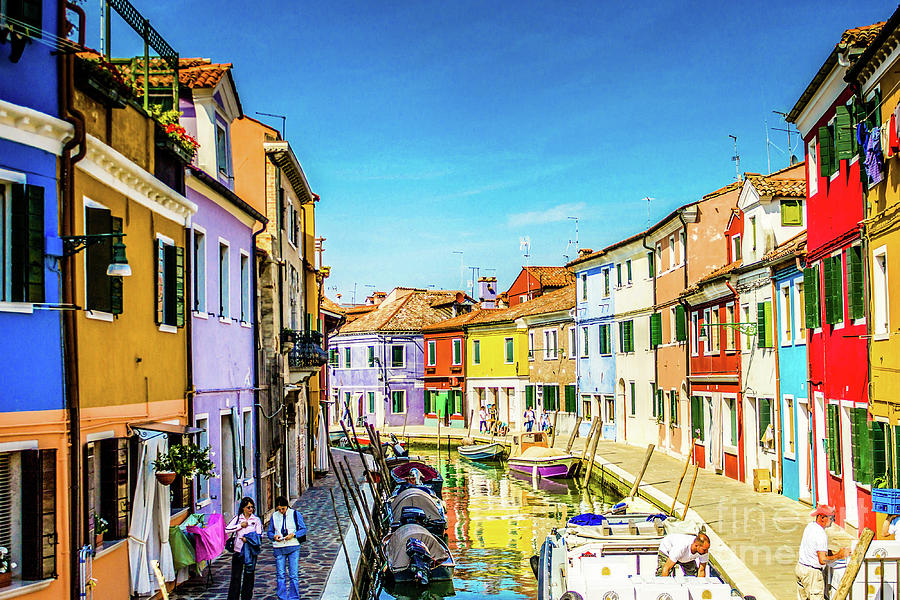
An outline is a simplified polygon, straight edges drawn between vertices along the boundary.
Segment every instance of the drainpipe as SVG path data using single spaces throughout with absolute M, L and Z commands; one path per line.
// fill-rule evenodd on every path
M 256 502 L 260 505 L 261 494 L 260 459 L 260 414 L 259 393 L 260 387 L 258 363 L 259 363 L 260 344 L 258 310 L 258 273 L 256 252 L 258 235 L 266 230 L 267 223 L 263 223 L 262 229 L 251 234 L 251 251 L 252 255 L 251 266 L 251 296 L 253 320 L 252 328 L 253 336 L 253 386 L 254 438 L 257 442 L 254 454 L 254 475 Z
M 658 347 L 653 347 L 654 382 L 657 396 L 652 399 L 653 402 L 658 404 L 659 386 Z M 654 259 L 654 266 L 652 279 L 653 283 L 652 288 L 652 299 L 654 312 L 655 314 L 657 296 L 656 291 L 656 262 Z M 642 243 L 643 247 L 653 253 L 654 249 L 646 245 L 647 237 L 646 233 L 642 238 Z M 665 416 L 663 413 L 663 425 L 665 428 Z M 668 430 L 667 432 L 666 438 L 669 439 Z M 659 433 L 657 430 L 657 438 L 659 437 Z M 660 322 L 660 329 L 661 327 L 661 320 Z
M 193 381 L 193 347 L 192 332 L 193 308 L 192 285 L 185 284 L 184 288 L 185 338 L 186 360 L 186 418 L 188 427 L 194 425 L 194 408 L 193 403 L 196 396 Z M 192 263 L 193 253 L 188 250 L 192 248 L 191 237 L 191 228 L 185 224 L 184 232 L 185 278 L 189 281 L 193 281 L 192 274 L 194 266 Z M 192 510 L 196 508 L 193 504 L 195 486 L 191 485 L 191 505 Z
M 74 309 L 62 312 L 63 330 L 63 350 L 67 365 L 64 371 L 65 399 L 69 426 L 69 449 L 70 561 L 70 595 L 73 600 L 79 598 L 80 592 L 78 549 L 84 540 L 84 511 L 81 493 L 81 479 L 82 465 L 77 340 L 77 314 Z M 59 53 L 57 59 L 59 79 L 60 116 L 74 126 L 74 137 L 64 145 L 61 155 L 60 180 L 61 221 L 59 228 L 61 236 L 74 235 L 75 219 L 74 167 L 76 163 L 85 157 L 85 116 L 74 107 L 74 55 L 70 53 Z M 63 282 L 61 288 L 63 304 L 74 304 L 76 295 L 74 274 L 75 256 L 64 257 L 60 259 Z M 65 29 L 67 4 L 60 3 L 57 10 L 58 35 L 61 39 L 67 36 Z M 84 30 L 83 13 L 80 13 L 79 32 Z M 78 151 L 72 154 L 77 145 Z

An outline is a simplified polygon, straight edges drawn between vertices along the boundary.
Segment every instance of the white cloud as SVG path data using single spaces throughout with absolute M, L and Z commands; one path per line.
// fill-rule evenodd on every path
M 571 216 L 579 216 L 580 212 L 584 210 L 586 206 L 586 202 L 580 202 L 576 203 L 564 203 L 542 210 L 519 213 L 512 214 L 508 216 L 508 225 L 512 227 L 518 227 L 564 221 Z

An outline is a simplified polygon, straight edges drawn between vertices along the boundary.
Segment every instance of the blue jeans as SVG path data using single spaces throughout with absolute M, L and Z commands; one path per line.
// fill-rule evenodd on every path
M 534 422 L 532 421 L 526 421 L 525 424 L 526 432 L 531 432 L 533 427 Z
M 277 576 L 277 596 L 279 600 L 299 600 L 299 574 L 298 570 L 300 545 L 280 548 L 274 548 L 273 552 L 275 556 Z

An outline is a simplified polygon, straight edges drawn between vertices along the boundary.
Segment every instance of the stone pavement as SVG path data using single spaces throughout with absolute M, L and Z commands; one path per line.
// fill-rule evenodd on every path
M 334 490 L 341 527 L 345 537 L 355 535 L 349 524 L 349 516 L 335 476 L 331 472 L 325 477 L 315 480 L 313 487 L 306 490 L 294 505 L 302 514 L 308 529 L 307 541 L 301 544 L 299 564 L 301 600 L 319 600 L 322 596 L 329 574 L 336 560 L 345 561 L 341 553 L 341 543 L 336 531 L 334 515 L 329 490 Z M 207 587 L 205 573 L 203 579 L 195 577 L 181 585 L 169 598 L 173 600 L 221 600 L 226 598 L 230 579 L 230 557 L 226 552 L 212 564 L 212 583 Z M 260 600 L 277 600 L 275 563 L 270 541 L 264 535 L 263 546 L 257 567 L 253 598 Z M 355 477 L 359 480 L 362 469 L 358 454 L 335 449 L 335 459 L 342 462 L 344 455 L 348 458 Z

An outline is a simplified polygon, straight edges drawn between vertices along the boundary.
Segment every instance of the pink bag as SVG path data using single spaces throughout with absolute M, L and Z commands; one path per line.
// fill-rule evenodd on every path
M 221 555 L 224 550 L 226 538 L 225 533 L 223 515 L 216 513 L 208 515 L 206 527 L 201 528 L 195 525 L 189 526 L 185 529 L 194 535 L 196 559 L 198 562 L 212 560 Z

